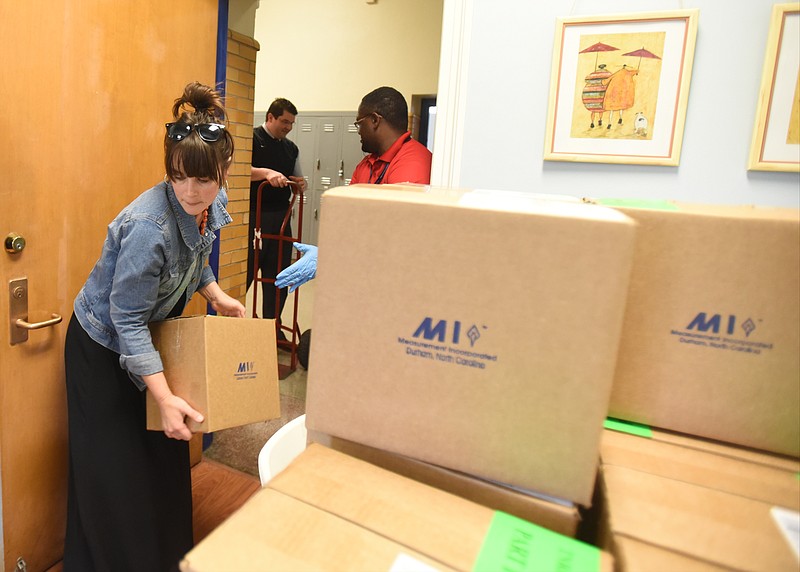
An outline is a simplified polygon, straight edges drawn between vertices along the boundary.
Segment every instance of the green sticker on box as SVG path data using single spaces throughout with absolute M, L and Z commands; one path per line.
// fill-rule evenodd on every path
M 544 528 L 505 513 L 497 511 L 494 515 L 480 552 L 472 570 L 474 572 L 587 572 L 599 570 L 601 553 L 598 548 Z
M 652 438 L 652 431 L 649 426 L 629 421 L 625 421 L 609 417 L 605 419 L 604 426 L 607 429 L 627 433 L 646 438 Z
M 599 199 L 597 204 L 610 207 L 619 207 L 640 208 L 658 210 L 667 210 L 674 211 L 679 210 L 677 205 L 671 202 L 664 200 L 632 199 L 617 199 L 607 198 L 605 199 Z

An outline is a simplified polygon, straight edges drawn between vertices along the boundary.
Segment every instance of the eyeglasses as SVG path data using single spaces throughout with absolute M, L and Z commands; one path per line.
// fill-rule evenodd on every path
M 167 137 L 175 141 L 180 141 L 189 135 L 195 129 L 202 140 L 208 142 L 215 142 L 219 140 L 225 129 L 225 125 L 216 123 L 190 124 L 182 122 L 172 122 L 166 124 Z
M 360 131 L 360 123 L 369 117 L 369 115 L 367 115 L 360 118 L 357 118 L 354 122 L 354 127 L 355 125 L 357 131 Z
M 373 115 L 374 115 L 379 118 L 382 118 L 382 116 L 376 112 L 372 112 L 368 114 L 356 119 L 354 123 L 356 130 L 360 132 L 361 122 Z

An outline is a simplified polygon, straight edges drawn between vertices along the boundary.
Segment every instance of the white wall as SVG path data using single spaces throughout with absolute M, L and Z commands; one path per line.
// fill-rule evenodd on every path
M 255 29 L 255 20 L 256 10 L 260 0 L 229 0 L 228 21 L 228 28 L 246 36 L 254 37 Z
M 439 74 L 439 54 L 442 18 L 442 0 L 378 0 L 373 4 L 367 4 L 365 0 L 260 0 L 256 14 L 254 37 L 260 44 L 256 67 L 255 110 L 265 110 L 275 97 L 285 97 L 292 101 L 301 113 L 311 111 L 340 111 L 355 110 L 365 94 L 382 85 L 389 85 L 403 92 L 410 106 L 412 94 L 436 94 Z
M 471 17 L 464 31 L 467 40 L 461 56 L 466 68 L 458 71 L 466 88 L 458 112 L 462 114 L 457 156 L 452 161 L 456 171 L 450 179 L 462 187 L 541 192 L 581 196 L 668 199 L 721 204 L 749 204 L 800 207 L 800 174 L 746 171 L 773 0 L 749 0 L 734 3 L 722 0 L 663 1 L 655 0 L 553 0 L 549 3 L 523 0 L 445 0 L 445 14 L 454 3 L 464 8 Z M 549 81 L 556 19 L 564 16 L 699 8 L 699 25 L 680 167 L 664 167 L 556 162 L 543 161 L 546 116 L 550 89 Z M 443 115 L 455 111 L 443 107 L 441 98 L 446 82 L 453 82 L 454 71 L 443 56 L 443 69 L 448 68 L 448 77 L 440 77 L 437 137 L 443 132 Z M 450 40 L 445 31 L 443 46 Z

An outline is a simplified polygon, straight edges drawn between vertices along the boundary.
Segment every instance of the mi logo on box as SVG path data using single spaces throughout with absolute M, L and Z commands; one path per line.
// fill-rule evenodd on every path
M 432 317 L 425 317 L 414 333 L 412 337 L 417 338 L 421 336 L 427 340 L 436 340 L 442 344 L 447 336 L 448 324 L 448 320 L 439 320 L 434 326 Z M 451 333 L 451 340 L 453 344 L 460 344 L 461 331 L 462 323 L 457 320 L 452 322 Z M 466 334 L 470 341 L 472 347 L 480 336 L 480 332 L 474 324 L 469 329 Z
M 690 323 L 687 327 L 688 331 L 695 329 L 702 332 L 706 332 L 710 330 L 719 335 L 722 325 L 722 315 L 718 314 L 714 314 L 709 318 L 705 312 L 700 312 Z M 734 335 L 737 318 L 735 315 L 727 315 L 726 333 L 730 335 Z M 747 337 L 756 328 L 755 324 L 749 317 L 741 326 Z
M 233 377 L 238 380 L 251 379 L 255 378 L 257 374 L 254 361 L 248 361 L 246 362 L 240 362 L 236 372 Z
M 250 372 L 255 370 L 255 367 L 254 362 L 250 361 L 252 362 L 242 362 L 240 363 L 238 368 L 237 373 L 245 373 Z

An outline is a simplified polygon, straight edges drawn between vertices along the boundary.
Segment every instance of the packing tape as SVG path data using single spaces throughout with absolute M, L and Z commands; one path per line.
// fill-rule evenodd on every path
M 679 210 L 678 206 L 671 202 L 666 200 L 631 199 L 612 199 L 598 199 L 596 204 L 609 207 L 620 207 L 639 208 L 655 210 L 662 210 L 675 211 Z
M 517 572 L 587 572 L 600 570 L 601 552 L 599 548 L 549 530 L 508 514 L 498 511 L 494 515 L 478 556 L 472 568 L 473 572 L 492 570 L 513 570 Z
M 604 428 L 620 432 L 627 433 L 646 438 L 652 438 L 652 431 L 649 426 L 629 421 L 625 421 L 608 417 L 604 423 Z

